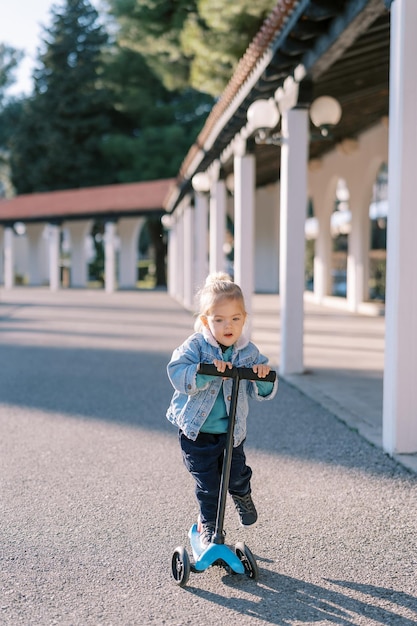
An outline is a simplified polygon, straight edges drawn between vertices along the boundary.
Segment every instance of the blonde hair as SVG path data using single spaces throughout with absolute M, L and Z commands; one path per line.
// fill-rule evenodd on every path
M 238 300 L 242 305 L 243 311 L 246 313 L 244 298 L 241 288 L 235 283 L 234 283 L 229 275 L 223 272 L 216 272 L 208 275 L 204 285 L 197 294 L 197 300 L 198 304 L 197 311 L 197 318 L 194 325 L 195 332 L 201 332 L 203 325 L 200 317 L 210 315 L 217 302 L 222 299 Z

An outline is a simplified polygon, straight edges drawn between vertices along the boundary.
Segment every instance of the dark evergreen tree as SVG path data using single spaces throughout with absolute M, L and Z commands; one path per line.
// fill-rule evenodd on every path
M 173 90 L 189 87 L 189 59 L 181 52 L 181 33 L 189 16 L 197 13 L 197 0 L 153 0 L 149 2 L 145 0 L 108 0 L 108 3 L 120 26 L 120 39 L 124 46 L 142 54 L 146 59 L 149 67 L 162 81 L 169 90 Z
M 127 182 L 172 177 L 176 175 L 184 156 L 200 130 L 213 104 L 213 97 L 190 88 L 186 88 L 170 91 L 163 84 L 161 80 L 149 67 L 143 55 L 133 50 L 118 45 L 107 62 L 105 75 L 106 83 L 112 90 L 115 106 L 124 121 L 124 125 L 118 125 L 106 139 L 104 150 L 120 182 Z
M 0 197 L 10 197 L 13 193 L 13 189 L 10 178 L 10 166 L 9 168 L 10 154 L 7 145 L 14 127 L 14 123 L 19 117 L 20 102 L 15 98 L 7 97 L 7 90 L 14 82 L 14 72 L 23 56 L 22 52 L 15 49 L 8 45 L 0 43 Z
M 14 83 L 14 72 L 23 56 L 22 52 L 6 44 L 0 43 L 0 106 L 3 105 L 6 97 L 6 90 Z
M 168 89 L 193 88 L 218 97 L 228 82 L 238 61 L 268 14 L 276 4 L 276 0 L 233 0 L 151 0 L 107 0 L 121 27 L 121 38 L 124 44 L 141 53 L 145 58 L 149 66 L 161 79 Z
M 87 0 L 66 0 L 62 7 L 53 6 L 51 14 L 53 23 L 45 32 L 44 44 L 39 56 L 39 67 L 34 71 L 35 89 L 33 96 L 24 103 L 24 112 L 11 142 L 11 162 L 13 183 L 19 193 L 82 187 L 111 183 L 116 179 L 102 149 L 104 140 L 111 130 L 115 115 L 110 92 L 102 85 L 103 53 L 109 43 L 108 35 L 98 20 L 98 13 Z

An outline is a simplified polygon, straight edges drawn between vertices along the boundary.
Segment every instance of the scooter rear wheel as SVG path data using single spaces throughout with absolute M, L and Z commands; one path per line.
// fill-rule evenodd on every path
M 189 578 L 191 566 L 189 557 L 187 552 L 185 548 L 179 545 L 174 552 L 172 558 L 171 568 L 171 572 L 174 582 L 181 587 L 186 586 Z
M 251 579 L 257 580 L 259 576 L 259 570 L 255 558 L 250 550 L 243 542 L 238 542 L 235 547 L 235 552 L 237 556 L 242 563 L 244 567 L 245 571 L 245 575 Z

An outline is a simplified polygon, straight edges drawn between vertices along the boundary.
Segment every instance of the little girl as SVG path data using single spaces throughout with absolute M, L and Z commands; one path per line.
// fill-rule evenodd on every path
M 201 543 L 205 547 L 210 543 L 215 531 L 217 507 L 231 396 L 232 380 L 197 374 L 198 363 L 213 363 L 219 372 L 224 372 L 227 367 L 251 367 L 259 377 L 264 378 L 270 371 L 266 358 L 244 334 L 244 327 L 247 315 L 242 290 L 225 274 L 217 273 L 208 276 L 205 285 L 199 293 L 199 313 L 195 326 L 196 332 L 174 351 L 167 368 L 169 378 L 175 390 L 166 417 L 179 428 L 179 438 L 185 466 L 196 481 L 195 493 L 200 507 L 199 526 Z M 229 487 L 229 492 L 233 499 L 242 525 L 249 526 L 257 521 L 257 512 L 252 500 L 250 481 L 253 471 L 246 463 L 244 448 L 248 410 L 248 395 L 260 401 L 274 398 L 278 383 L 242 380 L 239 389 Z

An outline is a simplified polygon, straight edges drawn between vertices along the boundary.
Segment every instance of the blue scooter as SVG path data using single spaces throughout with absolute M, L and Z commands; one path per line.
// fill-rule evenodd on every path
M 234 367 L 223 372 L 218 372 L 217 368 L 211 364 L 201 363 L 198 368 L 198 373 L 211 376 L 219 376 L 233 379 L 228 429 L 223 462 L 215 531 L 211 544 L 205 548 L 201 546 L 199 529 L 197 524 L 193 524 L 188 533 L 195 563 L 191 563 L 187 550 L 182 546 L 178 546 L 173 553 L 171 566 L 172 576 L 176 584 L 182 587 L 186 586 L 191 572 L 200 573 L 213 565 L 220 565 L 225 567 L 228 572 L 239 574 L 244 574 L 254 580 L 258 580 L 259 572 L 255 558 L 249 548 L 242 542 L 238 542 L 233 550 L 224 543 L 224 534 L 223 530 L 233 448 L 233 435 L 235 423 L 239 384 L 242 379 L 275 382 L 276 372 L 271 370 L 267 377 L 261 379 L 253 372 L 252 368 Z

